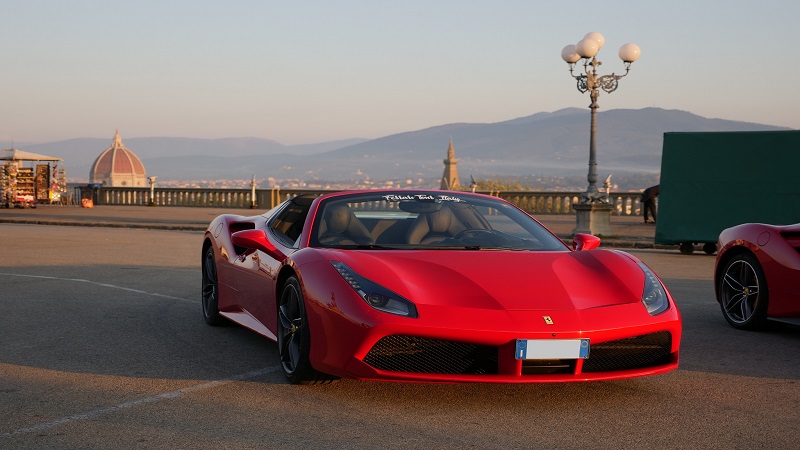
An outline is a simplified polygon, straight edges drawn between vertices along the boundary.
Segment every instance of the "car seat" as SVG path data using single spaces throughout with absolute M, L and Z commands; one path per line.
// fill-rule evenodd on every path
M 352 210 L 347 205 L 337 205 L 325 209 L 318 236 L 321 244 L 326 245 L 368 245 L 373 243 L 370 233 L 364 224 L 357 218 Z
M 450 208 L 446 207 L 442 207 L 436 211 L 421 213 L 410 226 L 405 238 L 409 244 L 427 244 L 439 242 L 447 238 L 452 237 L 465 228 L 454 215 Z

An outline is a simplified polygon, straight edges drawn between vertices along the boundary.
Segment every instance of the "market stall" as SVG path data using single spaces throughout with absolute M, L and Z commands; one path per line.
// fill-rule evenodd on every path
M 0 204 L 8 208 L 12 206 L 23 207 L 35 207 L 36 203 L 46 203 L 59 202 L 66 191 L 66 179 L 65 170 L 57 166 L 64 159 L 34 153 L 12 148 L 4 150 L 0 158 Z

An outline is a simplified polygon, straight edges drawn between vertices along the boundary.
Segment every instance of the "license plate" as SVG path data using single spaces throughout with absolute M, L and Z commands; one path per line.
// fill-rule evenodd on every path
M 564 339 L 560 340 L 550 339 L 518 339 L 516 347 L 516 359 L 568 359 L 589 358 L 589 339 Z

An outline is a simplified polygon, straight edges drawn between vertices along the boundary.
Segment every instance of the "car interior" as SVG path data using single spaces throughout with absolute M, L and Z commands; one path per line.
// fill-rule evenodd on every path
M 539 249 L 545 247 L 540 240 L 512 223 L 508 217 L 491 208 L 479 207 L 466 202 L 452 201 L 394 201 L 338 199 L 320 205 L 321 218 L 312 230 L 311 245 L 329 247 L 374 246 L 403 248 L 407 246 L 490 248 L 512 248 Z M 268 225 L 273 235 L 287 246 L 297 248 L 314 196 L 304 195 L 293 199 L 269 221 Z M 521 237 L 515 237 L 514 230 L 521 230 Z M 506 219 L 505 224 L 497 223 L 498 219 Z M 511 224 L 510 230 L 502 229 Z

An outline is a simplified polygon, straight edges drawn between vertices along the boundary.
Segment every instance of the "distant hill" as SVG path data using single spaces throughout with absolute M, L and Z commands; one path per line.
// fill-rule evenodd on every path
M 122 132 L 123 144 L 142 160 L 148 173 L 168 180 L 249 178 L 254 171 L 250 162 L 251 158 L 273 157 L 284 158 L 305 157 L 360 143 L 367 140 L 358 138 L 310 144 L 292 145 L 284 145 L 273 140 L 257 138 L 234 138 L 212 139 L 165 137 L 126 138 Z M 88 178 L 94 160 L 112 144 L 113 134 L 108 139 L 90 138 L 80 138 L 48 143 L 25 145 L 21 143 L 15 146 L 22 149 L 51 156 L 63 157 L 69 178 Z
M 418 178 L 434 178 L 441 175 L 449 141 L 453 139 L 460 175 L 467 180 L 470 174 L 479 177 L 547 175 L 556 176 L 586 174 L 588 161 L 590 114 L 588 109 L 569 108 L 549 113 L 539 113 L 498 123 L 455 123 L 392 135 L 372 140 L 356 139 L 315 144 L 287 146 L 272 140 L 253 138 L 202 139 L 155 137 L 126 139 L 121 132 L 124 144 L 142 159 L 148 173 L 163 180 L 246 179 L 254 174 L 258 177 L 291 178 L 335 180 Z M 598 113 L 597 147 L 600 176 L 610 173 L 657 173 L 660 169 L 663 132 L 781 130 L 786 128 L 752 123 L 706 118 L 685 111 L 645 108 L 608 110 Z M 62 157 L 70 178 L 87 178 L 92 162 L 113 141 L 111 133 L 108 139 L 78 139 L 20 147 L 24 150 Z

